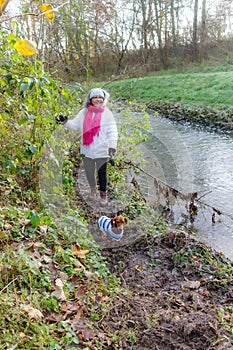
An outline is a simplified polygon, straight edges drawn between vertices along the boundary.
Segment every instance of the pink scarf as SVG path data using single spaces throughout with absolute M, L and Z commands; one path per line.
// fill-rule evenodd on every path
M 83 145 L 89 145 L 93 142 L 94 136 L 98 136 L 99 135 L 100 127 L 102 112 L 104 111 L 105 107 L 97 107 L 90 105 L 87 106 L 88 110 L 84 118 L 83 127 Z M 95 114 L 93 118 L 92 116 L 93 111 Z

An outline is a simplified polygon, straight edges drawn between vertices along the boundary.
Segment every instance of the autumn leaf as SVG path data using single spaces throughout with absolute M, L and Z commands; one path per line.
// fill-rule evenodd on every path
M 135 270 L 137 270 L 139 272 L 143 271 L 142 270 L 142 266 L 140 265 L 136 265 L 134 266 Z
M 23 305 L 21 309 L 22 309 L 23 312 L 27 313 L 29 318 L 31 319 L 40 320 L 43 318 L 43 314 L 37 309 L 29 305 Z
M 21 39 L 23 40 L 18 41 L 14 46 L 15 49 L 20 53 L 25 56 L 31 56 L 37 54 L 38 52 L 34 45 L 29 41 L 25 39 Z
M 39 6 L 40 9 L 46 18 L 48 18 L 48 19 L 52 24 L 54 20 L 54 12 L 52 6 L 49 4 L 43 4 Z
M 2 14 L 6 7 L 9 1 L 5 0 L 0 0 L 0 14 Z
M 82 249 L 80 246 L 76 245 L 72 245 L 71 248 L 72 252 L 76 255 L 79 257 L 77 258 L 84 259 L 85 259 L 87 254 L 88 252 L 89 254 L 89 250 L 87 249 Z
M 51 295 L 55 297 L 59 300 L 61 301 L 65 301 L 66 299 L 66 298 L 65 294 L 63 290 L 63 285 L 64 285 L 62 280 L 58 278 L 55 280 L 55 284 L 56 288 L 54 292 L 53 291 Z
M 196 281 L 188 280 L 186 281 L 184 281 L 182 285 L 183 288 L 196 289 L 198 289 L 200 286 L 200 281 Z
M 48 227 L 48 225 L 39 225 L 39 228 L 42 233 L 47 233 Z

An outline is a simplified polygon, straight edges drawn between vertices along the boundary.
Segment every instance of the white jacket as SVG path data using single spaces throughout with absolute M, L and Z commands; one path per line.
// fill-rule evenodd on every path
M 116 149 L 117 145 L 118 133 L 116 123 L 112 112 L 106 107 L 102 114 L 100 126 L 100 131 L 98 136 L 95 136 L 93 141 L 89 146 L 81 144 L 81 153 L 88 157 L 93 159 L 96 158 L 106 158 L 109 156 L 108 152 L 108 148 L 112 148 Z M 87 112 L 87 108 L 83 108 L 72 120 L 68 120 L 64 125 L 65 126 L 72 130 L 80 130 L 83 135 L 83 124 L 84 118 Z

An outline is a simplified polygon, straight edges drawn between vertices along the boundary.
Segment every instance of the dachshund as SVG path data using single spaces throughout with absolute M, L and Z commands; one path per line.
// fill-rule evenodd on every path
M 118 215 L 113 218 L 110 218 L 106 216 L 101 216 L 99 220 L 98 219 L 98 224 L 101 231 L 107 233 L 113 240 L 120 241 L 123 236 L 124 230 L 124 226 L 125 224 L 128 225 L 128 218 L 123 217 L 122 215 Z

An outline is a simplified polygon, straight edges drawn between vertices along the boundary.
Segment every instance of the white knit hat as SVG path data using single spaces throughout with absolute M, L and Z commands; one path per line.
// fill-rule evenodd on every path
M 103 90 L 99 88 L 95 88 L 91 90 L 89 94 L 90 100 L 94 97 L 103 97 L 101 98 L 105 99 L 105 94 Z

